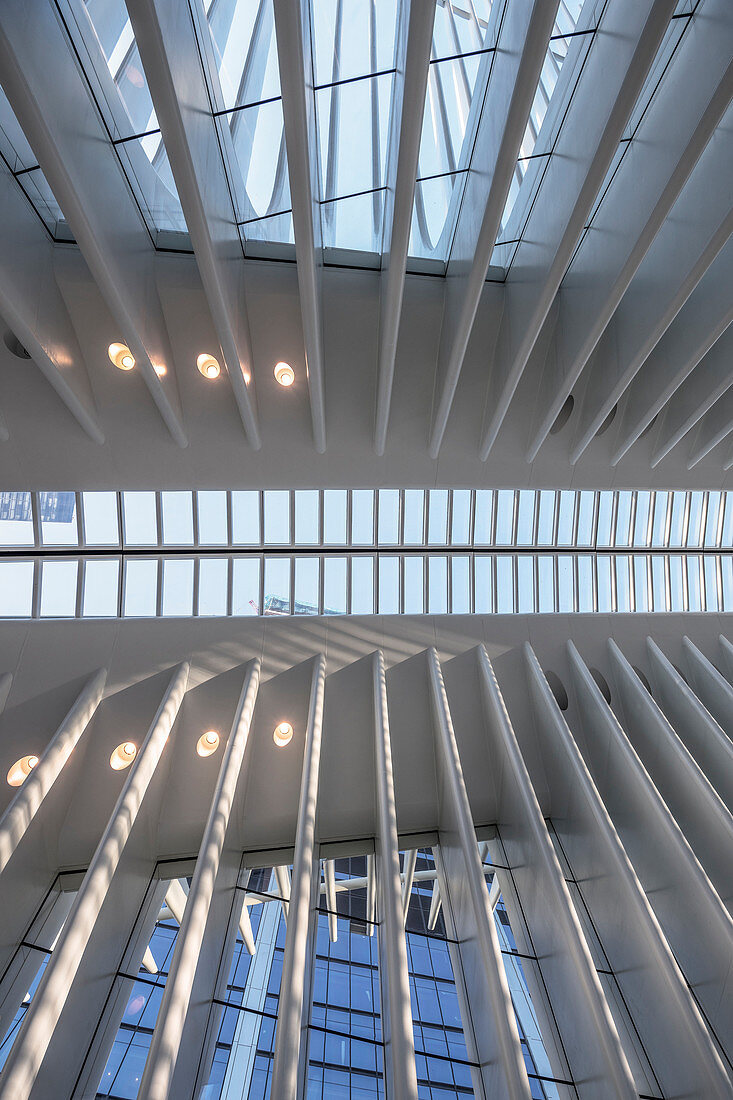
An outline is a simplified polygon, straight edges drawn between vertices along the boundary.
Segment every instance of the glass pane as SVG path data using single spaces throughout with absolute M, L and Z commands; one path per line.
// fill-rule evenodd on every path
M 233 542 L 238 545 L 257 545 L 261 543 L 260 520 L 260 494 L 256 491 L 235 491 L 231 493 L 232 505 Z
M 353 490 L 352 495 L 352 543 L 356 545 L 372 545 L 374 541 L 374 490 Z
M 264 615 L 290 615 L 290 558 L 281 557 L 279 558 L 265 558 L 264 591 Z
M 499 490 L 497 494 L 497 508 L 496 541 L 497 545 L 511 545 L 513 541 L 513 528 L 515 493 L 511 490 Z
M 578 612 L 591 612 L 595 610 L 594 584 L 594 559 L 588 555 L 580 555 L 577 562 L 578 574 Z
M 611 573 L 613 559 L 608 555 L 599 555 L 597 559 L 597 590 L 598 612 L 611 612 L 613 609 Z
M 378 542 L 383 545 L 392 545 L 398 543 L 399 539 L 399 491 L 395 489 L 379 489 L 379 505 Z
M 42 567 L 40 615 L 44 617 L 74 617 L 76 605 L 78 564 L 76 560 L 44 561 Z
M 117 545 L 119 541 L 118 512 L 118 498 L 116 492 L 86 492 L 82 493 L 85 544 L 99 546 Z
M 163 560 L 163 579 L 162 608 L 161 612 L 163 616 L 191 616 L 193 609 L 193 586 L 194 564 L 192 559 L 173 558 Z
M 493 557 L 489 555 L 477 555 L 474 560 L 475 584 L 475 613 L 480 614 L 491 614 L 493 610 Z
M 574 491 L 563 490 L 559 494 L 559 507 L 557 540 L 558 546 L 568 546 L 572 544 L 573 540 L 573 527 L 576 495 Z
M 317 557 L 295 558 L 295 601 L 293 610 L 294 614 L 319 614 L 319 590 L 320 562 Z
M 518 605 L 517 609 L 519 613 L 531 613 L 535 611 L 534 594 L 534 558 L 530 555 L 522 555 L 517 558 L 516 566 L 517 570 L 518 598 Z
M 235 558 L 232 563 L 233 575 L 233 592 L 232 615 L 238 616 L 260 615 L 260 558 Z
M 647 556 L 637 555 L 632 558 L 633 563 L 634 585 L 634 604 L 636 612 L 645 613 L 651 610 L 649 600 L 649 585 L 648 560 Z
M 448 609 L 447 586 L 447 558 L 443 556 L 431 556 L 427 558 L 428 566 L 428 614 L 445 614 Z
M 125 563 L 124 586 L 124 615 L 131 617 L 146 617 L 155 615 L 157 604 L 158 561 L 154 559 L 128 559 Z
M 593 491 L 581 490 L 579 494 L 577 538 L 577 545 L 582 546 L 591 546 L 593 542 L 593 518 L 595 498 L 595 494 Z
M 229 560 L 225 558 L 201 558 L 199 564 L 198 616 L 223 616 L 227 614 L 227 593 Z
M 649 546 L 649 523 L 651 503 L 651 494 L 648 490 L 637 493 L 637 503 L 636 514 L 634 522 L 633 543 L 636 546 Z
M 295 544 L 300 545 L 317 544 L 319 540 L 319 494 L 317 490 L 296 490 L 295 495 Z
M 451 558 L 451 603 L 450 612 L 457 614 L 469 614 L 471 610 L 471 598 L 470 594 L 471 582 L 470 574 L 471 568 L 471 560 L 468 556 L 456 555 Z
M 190 492 L 174 492 L 162 491 L 161 496 L 162 528 L 164 545 L 191 545 L 193 541 L 193 515 L 192 496 Z
M 429 512 L 428 517 L 428 543 L 432 545 L 444 545 L 447 539 L 448 490 L 429 490 L 428 499 Z
M 704 509 L 703 507 L 705 494 L 700 491 L 695 491 L 690 493 L 690 504 L 688 530 L 686 544 L 692 547 L 698 547 L 703 545 L 704 530 L 702 525 Z
M 558 555 L 557 561 L 558 579 L 558 610 L 563 613 L 575 612 L 574 573 L 574 558 L 569 555 Z
M 538 567 L 538 612 L 543 613 L 551 613 L 555 611 L 555 561 L 554 556 L 548 554 L 538 555 L 537 563 Z
M 610 491 L 601 491 L 599 495 L 598 524 L 597 531 L 597 544 L 600 546 L 611 546 L 614 494 Z
M 123 497 L 124 542 L 129 545 L 155 545 L 158 541 L 155 492 L 138 492 L 124 491 Z
M 228 541 L 227 518 L 227 494 L 223 491 L 198 491 L 197 495 L 198 529 L 198 540 L 200 545 L 226 545 Z
M 539 545 L 552 545 L 554 538 L 555 492 L 547 490 L 540 491 L 539 513 L 537 539 Z
M 32 498 L 30 492 L 12 492 L 2 491 L 0 495 L 0 546 L 34 545 L 34 540 L 32 514 Z
M 43 545 L 78 545 L 78 532 L 76 518 L 76 498 L 74 492 L 40 492 L 38 496 L 40 517 L 41 534 Z
M 534 518 L 536 499 L 536 493 L 532 490 L 520 490 L 519 495 L 517 533 L 517 545 L 528 545 L 532 543 L 534 538 Z
M 470 543 L 471 536 L 470 527 L 471 499 L 471 491 L 462 489 L 452 490 L 451 544 L 456 545 L 465 545 Z
M 404 498 L 404 544 L 409 545 L 422 545 L 424 540 L 424 494 L 423 490 L 410 489 L 405 491 Z
M 116 558 L 107 560 L 92 560 L 84 562 L 84 585 L 82 607 L 82 615 L 86 617 L 115 617 L 118 613 L 118 591 L 120 563 Z
M 357 615 L 374 613 L 374 558 L 366 556 L 361 557 L 354 557 L 351 562 L 351 613 Z
M 479 545 L 490 545 L 492 541 L 493 493 L 489 490 L 476 490 L 476 496 L 474 534 L 474 542 Z
M 399 604 L 399 574 L 400 558 L 390 557 L 379 557 L 379 614 L 398 614 L 400 609 Z
M 424 614 L 424 558 L 416 556 L 405 556 L 404 561 L 404 614 Z
M 333 557 L 329 556 L 323 561 L 324 575 L 324 614 L 345 614 L 347 609 L 347 559 L 343 557 Z
M 288 544 L 290 540 L 290 495 L 287 491 L 275 490 L 264 490 L 264 538 L 265 544 Z
M 6 618 L 26 618 L 30 615 L 33 604 L 33 561 L 0 561 L 0 615 Z
M 324 519 L 324 544 L 344 545 L 347 541 L 347 495 L 346 490 L 325 490 L 323 495 Z
M 497 555 L 496 560 L 497 577 L 496 579 L 497 613 L 511 613 L 515 612 L 514 599 L 514 586 L 513 559 L 511 555 Z

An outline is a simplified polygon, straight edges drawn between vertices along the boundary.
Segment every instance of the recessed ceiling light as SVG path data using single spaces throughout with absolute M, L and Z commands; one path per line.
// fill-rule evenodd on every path
M 278 362 L 274 369 L 274 375 L 279 384 L 285 387 L 291 386 L 295 379 L 295 373 L 292 367 L 288 364 L 284 362 Z
M 135 758 L 137 752 L 137 748 L 135 744 L 128 741 L 117 746 L 111 755 L 110 760 L 110 766 L 115 770 L 122 770 L 128 767 Z
M 219 746 L 220 740 L 218 732 L 211 730 L 202 735 L 197 742 L 197 754 L 202 757 L 207 757 L 213 754 Z
M 275 727 L 273 734 L 273 740 L 278 747 L 284 747 L 290 742 L 293 736 L 293 726 L 287 722 L 282 722 Z
M 108 349 L 108 355 L 112 363 L 120 369 L 126 371 L 133 369 L 135 365 L 135 360 L 129 348 L 125 345 L 121 343 L 111 343 Z
M 36 755 L 27 755 L 14 763 L 7 774 L 7 781 L 9 785 L 16 787 L 20 786 L 25 780 L 38 763 L 39 759 Z
M 219 376 L 221 367 L 215 357 L 207 353 L 201 353 L 197 359 L 197 367 L 200 373 L 208 380 L 214 380 Z

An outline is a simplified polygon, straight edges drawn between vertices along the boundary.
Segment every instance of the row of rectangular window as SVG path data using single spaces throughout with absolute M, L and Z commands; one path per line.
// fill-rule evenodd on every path
M 410 546 L 685 547 L 729 548 L 733 543 L 733 494 L 722 491 L 653 491 L 409 489 L 333 489 L 325 490 L 210 490 L 188 491 L 0 492 L 0 546 L 62 546 L 127 547 L 150 546 Z
M 277 555 L 267 556 L 50 558 L 0 560 L 0 618 L 230 617 L 267 615 L 490 614 L 577 612 L 733 611 L 733 554 L 468 553 L 450 554 Z

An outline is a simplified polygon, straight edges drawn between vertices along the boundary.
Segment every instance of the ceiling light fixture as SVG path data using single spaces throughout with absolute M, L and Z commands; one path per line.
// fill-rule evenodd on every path
M 197 367 L 200 373 L 208 380 L 215 380 L 220 374 L 220 366 L 215 357 L 207 353 L 201 353 L 197 359 Z
M 117 746 L 111 755 L 110 760 L 110 766 L 115 770 L 122 770 L 128 767 L 135 758 L 137 752 L 137 748 L 135 744 L 128 741 Z
M 200 757 L 207 757 L 213 754 L 219 748 L 220 738 L 218 732 L 211 730 L 202 735 L 198 740 L 196 750 Z
M 275 728 L 273 735 L 273 740 L 278 747 L 284 747 L 290 742 L 293 736 L 293 729 L 292 725 L 286 722 L 280 722 Z
M 292 385 L 295 379 L 295 373 L 292 367 L 288 364 L 284 362 L 278 362 L 274 369 L 274 374 L 275 378 L 281 386 L 288 387 Z
M 111 343 L 108 349 L 108 355 L 112 363 L 121 370 L 127 371 L 133 369 L 135 365 L 135 360 L 129 348 L 125 345 L 121 343 Z
M 167 373 L 167 367 L 162 364 L 153 364 L 153 367 L 157 376 L 160 378 L 164 377 Z
M 30 773 L 36 766 L 40 759 L 35 755 L 27 755 L 14 763 L 7 774 L 7 780 L 8 784 L 14 787 L 21 786 Z

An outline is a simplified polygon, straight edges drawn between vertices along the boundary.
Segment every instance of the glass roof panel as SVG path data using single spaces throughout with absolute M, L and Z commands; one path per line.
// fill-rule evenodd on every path
M 272 0 L 207 0 L 207 18 L 216 59 L 219 81 L 217 100 L 221 100 L 221 109 L 227 110 L 241 105 L 254 103 L 280 95 L 279 69 L 275 36 Z
M 346 80 L 394 68 L 397 16 L 400 0 L 381 0 L 376 4 L 371 0 L 311 0 L 314 77 L 317 86 L 340 80 Z

